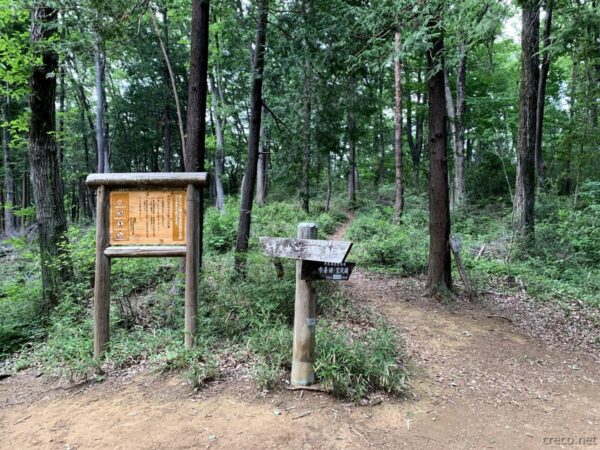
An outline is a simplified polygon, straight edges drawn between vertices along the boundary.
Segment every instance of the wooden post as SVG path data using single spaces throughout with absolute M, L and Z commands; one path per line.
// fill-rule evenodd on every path
M 194 346 L 194 336 L 197 330 L 197 307 L 198 285 L 199 259 L 199 189 L 193 184 L 188 184 L 186 197 L 187 209 L 186 229 L 187 231 L 186 242 L 185 300 L 185 348 L 191 348 Z
M 302 260 L 297 260 L 296 265 L 296 282 L 294 328 L 291 382 L 292 386 L 305 386 L 313 384 L 315 380 L 314 367 L 316 311 L 316 293 L 314 281 L 305 281 L 301 279 Z M 298 239 L 317 239 L 317 225 L 313 223 L 299 223 L 297 234 Z
M 453 236 L 450 240 L 450 246 L 454 256 L 460 275 L 465 287 L 466 292 L 469 297 L 474 297 L 474 292 L 468 279 L 467 274 L 462 261 L 460 253 L 462 248 L 462 242 L 459 236 Z
M 96 241 L 95 283 L 94 290 L 94 353 L 95 357 L 99 357 L 103 352 L 109 339 L 109 321 L 110 299 L 110 258 L 103 253 L 109 244 L 109 190 L 105 185 L 100 185 L 97 189 L 97 218 Z

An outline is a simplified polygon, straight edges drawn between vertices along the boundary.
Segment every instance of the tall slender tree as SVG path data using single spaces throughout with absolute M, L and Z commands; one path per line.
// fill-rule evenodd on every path
M 9 104 L 8 83 L 6 83 L 6 87 L 7 91 L 2 101 L 1 109 L 2 113 L 1 117 L 2 123 L 2 141 L 5 187 L 4 222 L 4 229 L 5 235 L 10 236 L 15 232 L 14 214 L 13 209 L 15 205 L 15 185 L 10 152 L 9 118 L 8 113 Z
M 445 96 L 443 62 L 444 42 L 439 20 L 431 19 L 428 24 L 428 28 L 433 37 L 432 46 L 426 51 L 429 74 L 428 84 L 429 102 L 429 208 L 429 260 L 427 286 L 427 292 L 431 295 L 440 294 L 444 295 L 452 289 L 450 248 L 449 244 L 450 230 L 449 194 L 448 177 L 447 141 L 446 122 L 446 103 Z
M 209 36 L 209 14 L 210 4 L 209 0 L 192 0 L 192 22 L 188 97 L 187 126 L 187 137 L 183 153 L 185 172 L 205 171 L 205 141 L 206 123 L 208 60 Z M 200 232 L 198 255 L 200 255 L 199 267 L 202 267 L 203 228 L 204 208 L 204 197 L 201 190 L 199 214 Z
M 40 1 L 33 10 L 31 33 L 31 41 L 41 56 L 41 63 L 33 68 L 29 81 L 31 93 L 30 98 L 29 150 L 28 150 L 39 237 L 43 293 L 38 306 L 41 313 L 47 313 L 57 304 L 62 283 L 70 279 L 72 272 L 65 247 L 67 224 L 63 201 L 63 188 L 57 143 L 55 139 L 56 127 L 55 101 L 56 97 L 56 75 L 58 68 L 58 55 L 49 42 L 56 32 L 57 9 Z
M 261 207 L 265 205 L 265 201 L 267 184 L 267 174 L 269 151 L 267 144 L 267 125 L 263 119 L 261 122 L 261 127 L 259 139 L 259 151 L 257 168 L 256 197 L 256 204 Z M 262 116 L 266 116 L 265 111 L 265 107 L 263 106 Z
M 214 164 L 214 176 L 216 196 L 215 207 L 220 211 L 224 210 L 225 197 L 222 179 L 223 175 L 224 159 L 224 148 L 225 142 L 224 137 L 223 122 L 220 113 L 219 100 L 214 77 L 209 77 L 209 87 L 211 95 L 211 109 L 215 130 L 216 144 L 216 148 Z
M 310 2 L 303 0 L 302 5 L 302 14 L 304 26 L 303 46 L 304 60 L 303 83 L 303 139 L 302 162 L 302 167 L 301 190 L 300 195 L 302 208 L 307 214 L 309 213 L 310 191 L 310 170 L 311 148 L 311 127 L 312 105 L 312 69 L 310 53 L 309 54 L 308 31 L 307 27 L 309 20 L 309 7 Z
M 542 151 L 542 146 L 543 124 L 545 105 L 545 97 L 547 80 L 550 66 L 551 57 L 549 48 L 551 43 L 550 34 L 551 34 L 552 20 L 554 5 L 554 0 L 546 0 L 545 8 L 546 14 L 543 33 L 543 55 L 538 88 L 536 110 L 535 149 L 535 163 L 536 173 L 539 185 L 543 185 L 544 171 L 544 167 Z
M 513 227 L 519 238 L 523 243 L 533 237 L 534 229 L 535 173 L 535 147 L 537 99 L 539 78 L 539 14 L 540 0 L 523 0 L 522 5 L 521 60 L 521 77 L 519 95 L 520 100 L 519 109 L 519 121 L 517 151 L 517 167 L 515 197 L 513 208 Z
M 394 69 L 395 79 L 395 136 L 394 140 L 395 156 L 395 200 L 394 207 L 393 222 L 398 223 L 403 213 L 404 205 L 404 177 L 402 137 L 402 62 L 400 57 L 401 45 L 401 35 L 398 28 L 395 33 L 395 43 L 394 47 L 395 51 Z
M 248 157 L 246 171 L 243 181 L 239 219 L 236 242 L 235 269 L 240 276 L 245 276 L 246 266 L 246 256 L 248 249 L 251 221 L 251 215 L 256 179 L 263 100 L 262 99 L 263 77 L 265 61 L 265 54 L 268 18 L 268 0 L 258 0 L 258 12 L 259 16 L 257 24 L 255 47 L 252 69 L 252 83 L 250 103 L 250 124 L 248 142 Z
M 106 128 L 107 124 L 106 119 L 106 92 L 105 88 L 106 74 L 106 56 L 104 48 L 104 42 L 100 33 L 97 31 L 94 43 L 95 76 L 96 98 L 96 140 L 98 147 L 97 173 L 101 173 L 110 172 L 108 146 Z

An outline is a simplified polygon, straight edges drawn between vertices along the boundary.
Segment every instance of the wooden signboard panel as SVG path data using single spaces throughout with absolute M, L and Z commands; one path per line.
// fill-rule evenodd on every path
M 186 245 L 186 190 L 116 190 L 110 192 L 110 245 Z
M 317 261 L 309 261 L 303 260 L 301 270 L 301 280 L 319 280 L 342 281 L 348 281 L 355 265 L 355 263 L 344 262 L 342 263 L 332 263 Z
M 259 237 L 260 244 L 264 252 L 267 256 L 291 258 L 292 259 L 317 261 L 337 263 L 344 262 L 352 246 L 352 242 L 308 239 L 297 239 L 266 237 Z

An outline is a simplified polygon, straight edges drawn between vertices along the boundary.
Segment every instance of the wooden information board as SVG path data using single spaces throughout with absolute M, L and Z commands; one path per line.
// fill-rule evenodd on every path
M 182 245 L 186 243 L 186 190 L 137 190 L 125 191 L 110 191 L 110 245 L 135 245 L 139 244 L 158 245 L 170 245 L 175 244 Z
M 90 174 L 85 181 L 87 185 L 96 189 L 96 253 L 94 295 L 94 355 L 98 358 L 104 353 L 109 342 L 110 308 L 110 279 L 112 259 L 126 257 L 185 257 L 185 313 L 184 340 L 186 348 L 193 347 L 198 322 L 197 313 L 200 246 L 200 201 L 202 188 L 208 185 L 208 174 L 203 172 L 182 172 L 178 173 L 108 173 Z

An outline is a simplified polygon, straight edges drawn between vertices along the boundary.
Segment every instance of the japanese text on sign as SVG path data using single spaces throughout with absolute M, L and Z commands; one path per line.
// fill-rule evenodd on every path
M 149 191 L 111 191 L 110 196 L 110 245 L 152 244 L 156 245 L 185 244 L 186 194 L 183 190 L 164 191 L 160 190 L 153 190 Z

